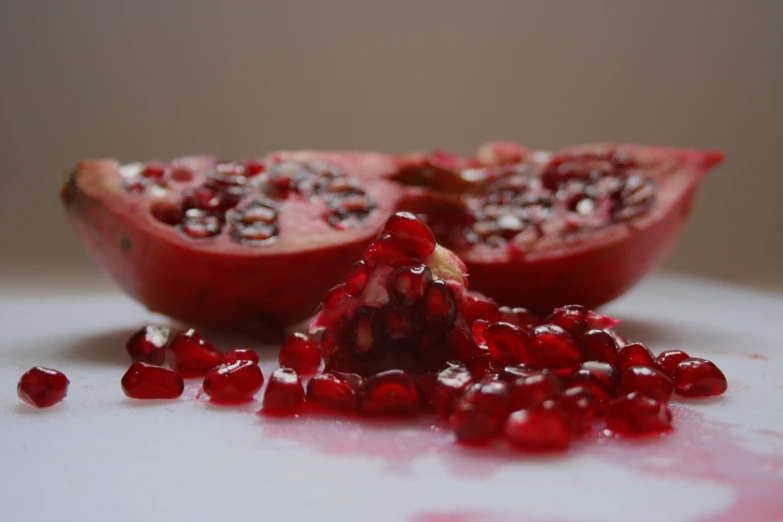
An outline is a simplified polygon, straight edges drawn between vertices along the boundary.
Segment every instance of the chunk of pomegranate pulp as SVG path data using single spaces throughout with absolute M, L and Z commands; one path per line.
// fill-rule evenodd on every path
M 60 192 L 71 222 L 90 255 L 124 290 L 152 310 L 197 326 L 270 335 L 309 316 L 328 289 L 338 283 L 371 242 L 363 263 L 355 266 L 342 291 L 351 297 L 372 286 L 367 271 L 378 263 L 391 269 L 406 267 L 399 275 L 397 295 L 406 303 L 428 286 L 428 297 L 416 312 L 426 309 L 431 323 L 449 329 L 453 313 L 450 292 L 438 283 L 429 286 L 429 274 L 413 261 L 435 255 L 435 239 L 465 260 L 473 288 L 508 306 L 526 307 L 542 315 L 567 302 L 594 308 L 620 295 L 658 264 L 670 250 L 687 216 L 702 175 L 722 160 L 721 153 L 616 144 L 583 145 L 550 153 L 534 152 L 513 143 L 483 145 L 474 157 L 466 159 L 444 153 L 397 156 L 376 153 L 285 151 L 246 161 L 226 161 L 204 156 L 183 157 L 167 163 L 122 164 L 112 160 L 81 161 Z M 586 326 L 582 317 L 586 309 L 578 306 L 547 322 L 573 335 L 581 335 Z M 407 316 L 401 311 L 387 321 L 397 320 L 404 329 Z M 389 218 L 383 237 L 375 237 Z M 397 210 L 410 210 L 413 214 L 393 215 Z

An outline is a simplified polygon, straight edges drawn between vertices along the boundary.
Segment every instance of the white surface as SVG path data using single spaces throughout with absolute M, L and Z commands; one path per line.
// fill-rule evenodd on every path
M 715 361 L 729 377 L 730 391 L 722 398 L 674 406 L 677 429 L 670 437 L 628 444 L 604 438 L 576 444 L 565 458 L 545 458 L 467 451 L 452 444 L 447 431 L 420 423 L 405 425 L 316 418 L 271 420 L 253 415 L 259 404 L 223 409 L 195 399 L 198 382 L 190 382 L 184 399 L 149 403 L 124 398 L 118 383 L 128 364 L 123 344 L 132 330 L 151 321 L 160 321 L 120 294 L 0 300 L 0 519 L 14 522 L 227 520 L 410 521 L 528 520 L 677 521 L 718 520 L 740 502 L 751 502 L 741 484 L 763 484 L 754 493 L 768 505 L 742 520 L 783 520 L 783 502 L 773 492 L 783 479 L 783 299 L 722 286 L 658 276 L 606 309 L 625 321 L 619 331 L 657 351 L 678 348 Z M 72 380 L 67 401 L 48 410 L 36 410 L 18 401 L 14 387 L 22 373 L 35 364 L 58 368 Z M 721 477 L 720 457 L 728 453 L 721 443 L 739 455 L 728 464 L 740 479 Z M 242 339 L 214 338 L 225 349 L 242 345 Z M 708 469 L 699 478 L 684 472 L 704 464 Z M 263 354 L 272 362 L 277 354 L 270 349 Z M 701 460 L 684 462 L 699 453 L 707 456 Z

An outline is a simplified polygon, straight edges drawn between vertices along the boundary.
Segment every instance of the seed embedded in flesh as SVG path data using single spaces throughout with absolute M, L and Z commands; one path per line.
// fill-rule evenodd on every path
M 170 342 L 166 351 L 167 360 L 172 369 L 186 378 L 202 377 L 211 369 L 221 364 L 223 360 L 223 354 L 211 343 L 205 339 L 195 329 L 189 329 L 177 333 Z
M 345 283 L 345 290 L 347 296 L 354 297 L 359 296 L 363 291 L 367 284 L 369 272 L 369 268 L 365 262 L 361 260 L 354 264 L 350 271 Z
M 121 379 L 121 386 L 126 396 L 137 399 L 174 399 L 180 397 L 184 390 L 184 380 L 179 374 L 169 369 L 144 362 L 134 362 Z
M 516 411 L 526 409 L 533 409 L 540 408 L 546 401 L 557 399 L 561 392 L 562 385 L 558 378 L 548 370 L 541 370 L 526 376 L 520 377 L 510 382 L 510 411 Z
M 719 395 L 723 394 L 727 389 L 727 379 L 721 370 L 713 362 L 700 358 L 688 358 L 679 363 L 674 373 L 674 384 L 677 394 L 690 397 L 703 397 Z
M 21 377 L 17 387 L 17 394 L 20 399 L 29 404 L 39 408 L 43 408 L 50 407 L 62 401 L 66 396 L 70 382 L 64 374 L 58 370 L 37 366 L 32 368 Z
M 530 336 L 521 328 L 512 324 L 504 322 L 496 322 L 488 325 L 483 331 L 483 337 L 493 359 L 508 364 L 518 364 L 526 361 L 528 345 L 530 344 Z
M 433 280 L 428 284 L 421 303 L 421 314 L 427 326 L 436 330 L 446 330 L 453 326 L 456 320 L 457 312 L 457 304 L 454 294 L 445 281 L 441 280 Z
M 235 241 L 252 246 L 263 246 L 277 242 L 279 231 L 279 210 L 276 203 L 267 198 L 257 198 L 243 208 L 236 209 L 231 218 L 231 237 Z
M 581 355 L 578 347 L 573 338 L 560 326 L 548 324 L 544 324 L 533 329 L 531 336 L 531 341 L 528 347 L 526 363 L 538 368 L 548 368 L 557 375 L 568 375 L 579 363 Z
M 397 212 L 388 219 L 383 229 L 383 233 L 390 235 L 413 250 L 419 257 L 424 258 L 430 255 L 434 251 L 436 244 L 435 238 L 430 228 L 422 221 L 413 214 L 408 212 Z
M 192 208 L 186 211 L 182 222 L 178 225 L 178 229 L 184 234 L 193 239 L 206 239 L 214 237 L 220 234 L 223 225 L 222 220 L 219 216 L 200 209 Z
M 464 391 L 473 381 L 470 371 L 462 367 L 449 367 L 438 374 L 436 382 L 429 394 L 429 399 L 430 403 L 441 418 L 448 419 L 452 414 L 456 401 L 460 398 Z
M 613 337 L 606 331 L 599 329 L 593 329 L 586 332 L 581 337 L 580 344 L 582 355 L 581 361 L 595 361 L 607 363 L 614 367 L 618 367 L 618 347 Z
M 396 268 L 407 265 L 414 265 L 421 261 L 420 257 L 407 245 L 387 234 L 381 236 L 372 243 L 365 251 L 363 257 L 364 262 L 371 267 L 379 265 L 388 265 Z
M 553 401 L 537 409 L 515 411 L 510 416 L 505 427 L 505 433 L 506 437 L 514 448 L 528 452 L 561 452 L 567 450 L 570 442 L 570 432 L 567 418 L 560 409 L 556 402 Z
M 666 375 L 671 379 L 673 379 L 677 367 L 679 363 L 691 357 L 686 352 L 679 350 L 669 350 L 660 353 L 656 358 L 656 361 L 665 375 Z
M 290 368 L 303 375 L 312 374 L 316 372 L 321 364 L 321 353 L 316 339 L 307 334 L 296 332 L 288 336 L 279 354 L 279 362 L 281 367 Z
M 356 374 L 347 374 L 338 372 L 329 371 L 316 375 L 308 381 L 306 389 L 306 397 L 309 402 L 325 409 L 339 411 L 353 411 L 357 409 L 359 389 L 362 383 L 362 378 Z
M 249 401 L 259 392 L 263 385 L 264 380 L 262 372 L 259 366 L 251 361 L 241 360 L 222 364 L 211 369 L 205 374 L 203 385 L 204 393 L 216 402 L 231 403 Z
M 467 326 L 472 327 L 477 320 L 483 320 L 488 323 L 500 320 L 514 324 L 517 324 L 515 318 L 511 318 L 501 315 L 499 306 L 495 301 L 477 292 L 467 291 L 464 296 L 463 308 L 462 312 Z
M 279 368 L 271 374 L 263 400 L 263 412 L 279 415 L 289 415 L 294 413 L 300 408 L 304 401 L 305 397 L 305 391 L 301 380 L 295 371 L 289 368 Z
M 128 340 L 126 344 L 126 350 L 133 361 L 142 362 L 157 365 L 162 365 L 166 359 L 166 348 L 171 338 L 171 330 L 169 327 L 157 325 L 150 325 L 142 328 L 134 333 Z
M 633 343 L 627 345 L 619 350 L 618 355 L 618 367 L 621 372 L 628 368 L 634 366 L 643 366 L 651 368 L 659 369 L 654 357 L 650 350 L 640 343 Z
M 415 382 L 408 373 L 400 370 L 389 370 L 365 379 L 359 391 L 358 404 L 359 412 L 363 415 L 373 416 L 378 415 L 413 415 L 418 411 L 420 399 L 418 389 Z
M 239 349 L 232 349 L 225 352 L 223 356 L 223 363 L 229 363 L 239 361 L 249 361 L 255 364 L 259 364 L 259 357 L 257 353 L 253 350 L 247 349 L 237 348 Z
M 636 435 L 666 431 L 671 429 L 672 416 L 666 404 L 639 393 L 635 392 L 611 402 L 606 413 L 606 427 L 612 432 L 622 435 Z
M 659 370 L 643 366 L 632 366 L 623 371 L 618 390 L 619 395 L 625 395 L 635 392 L 648 396 L 660 402 L 665 403 L 669 401 L 674 390 L 674 386 L 671 380 L 664 373 Z
M 597 411 L 597 405 L 595 397 L 592 391 L 586 387 L 578 386 L 574 386 L 564 391 L 557 400 L 560 407 L 567 419 L 569 429 L 572 434 L 582 434 L 591 429 L 593 420 Z
M 428 286 L 433 279 L 432 272 L 426 265 L 421 264 L 419 265 L 399 267 L 393 275 L 389 289 L 391 298 L 396 302 L 408 305 L 412 305 L 422 299 Z
M 451 418 L 451 423 L 457 441 L 465 444 L 476 445 L 485 445 L 501 434 L 509 413 L 509 388 L 506 382 L 480 382 L 472 384 L 468 387 L 462 397 L 458 400 Z

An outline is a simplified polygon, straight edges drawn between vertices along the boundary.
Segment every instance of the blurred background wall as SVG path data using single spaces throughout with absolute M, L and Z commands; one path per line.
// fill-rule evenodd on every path
M 392 152 L 440 147 L 468 154 L 483 140 L 505 138 L 547 148 L 583 141 L 616 140 L 724 149 L 729 161 L 705 181 L 688 228 L 666 268 L 766 288 L 783 289 L 783 171 L 783 0 L 654 0 L 429 1 L 311 0 L 266 1 L 192 0 L 0 0 L 0 224 L 0 270 L 6 281 L 33 274 L 38 282 L 66 275 L 68 280 L 106 285 L 89 262 L 65 220 L 57 195 L 62 174 L 82 157 L 116 157 L 123 160 L 162 158 L 203 151 L 244 158 L 277 148 L 334 148 L 375 149 Z

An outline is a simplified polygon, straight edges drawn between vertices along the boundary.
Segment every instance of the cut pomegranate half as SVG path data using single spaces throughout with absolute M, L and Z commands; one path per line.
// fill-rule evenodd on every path
M 204 156 L 180 158 L 171 162 L 122 165 L 112 160 L 82 161 L 60 191 L 71 221 L 93 259 L 126 291 L 151 309 L 198 326 L 260 333 L 298 322 L 311 314 L 322 295 L 345 276 L 351 265 L 394 212 L 405 209 L 425 218 L 438 242 L 457 253 L 466 263 L 474 288 L 506 306 L 524 306 L 543 316 L 565 303 L 579 303 L 591 309 L 620 295 L 656 266 L 671 248 L 688 215 L 697 188 L 705 172 L 722 160 L 721 153 L 615 144 L 585 145 L 550 153 L 535 152 L 511 143 L 495 143 L 481 147 L 475 158 L 467 160 L 448 154 L 393 156 L 369 153 L 309 152 L 277 152 L 250 162 L 227 162 Z M 412 268 L 400 283 L 415 285 L 427 277 L 406 264 L 409 253 L 425 258 L 434 242 L 417 223 L 402 217 L 377 244 L 364 262 Z M 365 267 L 356 268 L 344 290 L 349 296 L 367 284 Z M 396 241 L 409 242 L 408 252 L 388 246 Z

